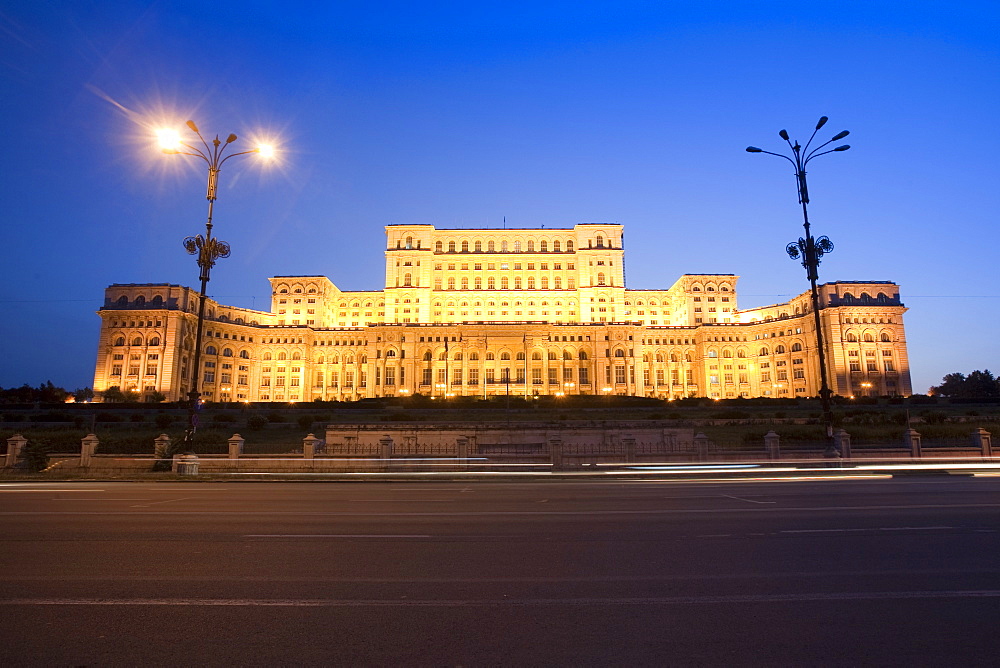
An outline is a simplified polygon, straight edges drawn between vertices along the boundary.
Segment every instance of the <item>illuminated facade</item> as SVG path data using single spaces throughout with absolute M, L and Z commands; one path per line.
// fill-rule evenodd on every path
M 271 278 L 272 300 L 270 311 L 257 311 L 207 302 L 200 389 L 207 401 L 294 402 L 424 394 L 437 397 L 511 395 L 611 394 L 673 398 L 703 396 L 715 398 L 815 396 L 820 385 L 814 321 L 808 291 L 783 304 L 738 310 L 735 274 L 684 274 L 669 289 L 626 289 L 621 224 L 580 224 L 568 229 L 437 229 L 431 225 L 387 225 L 385 288 L 377 291 L 341 291 L 325 276 L 280 276 Z M 190 379 L 198 296 L 191 288 L 165 284 L 115 284 L 106 289 L 94 384 L 98 393 L 112 386 L 149 398 L 158 392 L 171 401 L 185 398 Z M 904 307 L 894 282 L 831 282 L 820 287 L 830 388 L 838 395 L 910 395 L 911 389 L 903 322 Z

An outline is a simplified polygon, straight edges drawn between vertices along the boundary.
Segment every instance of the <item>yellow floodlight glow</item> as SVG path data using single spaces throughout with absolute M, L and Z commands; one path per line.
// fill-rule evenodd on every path
M 179 134 L 176 130 L 169 128 L 162 128 L 155 131 L 159 147 L 166 152 L 177 152 L 181 146 L 181 139 Z
M 275 149 L 273 145 L 269 144 L 260 144 L 256 150 L 259 155 L 263 158 L 268 159 L 275 157 Z

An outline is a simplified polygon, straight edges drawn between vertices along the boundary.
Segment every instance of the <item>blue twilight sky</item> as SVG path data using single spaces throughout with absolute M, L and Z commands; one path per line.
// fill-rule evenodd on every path
M 783 251 L 802 231 L 791 168 L 779 158 L 745 153 L 746 145 L 781 151 L 780 128 L 804 141 L 820 115 L 830 116 L 824 137 L 849 128 L 851 151 L 821 157 L 809 169 L 813 232 L 830 236 L 837 247 L 821 264 L 821 280 L 894 280 L 910 310 L 905 318 L 915 391 L 922 392 L 948 372 L 1000 367 L 997 212 L 1000 208 L 1000 3 L 987 1 L 813 2 L 359 2 L 0 0 L 0 124 L 5 130 L 0 200 L 4 277 L 0 291 L 0 387 L 51 381 L 70 388 L 91 385 L 104 287 L 114 282 L 196 283 L 197 267 L 180 242 L 204 229 L 204 165 L 157 152 L 147 133 L 161 122 L 195 119 L 205 133 L 238 133 L 243 148 L 255 134 L 280 137 L 281 167 L 263 170 L 252 155 L 226 164 L 216 207 L 216 233 L 233 246 L 233 256 L 216 266 L 209 292 L 223 303 L 267 309 L 270 275 L 323 274 L 348 291 L 382 288 L 384 224 L 427 223 L 445 227 L 557 227 L 604 220 L 625 224 L 628 287 L 666 288 L 683 273 L 738 273 L 740 307 L 777 303 L 808 288 L 803 269 Z

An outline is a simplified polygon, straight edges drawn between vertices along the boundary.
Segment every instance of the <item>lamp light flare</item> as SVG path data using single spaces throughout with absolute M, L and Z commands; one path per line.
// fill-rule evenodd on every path
M 162 128 L 155 131 L 159 146 L 166 151 L 175 151 L 179 149 L 181 141 L 179 133 L 175 130 L 170 128 Z
M 272 158 L 275 154 L 275 150 L 273 146 L 269 144 L 260 144 L 256 149 L 260 156 L 264 158 Z

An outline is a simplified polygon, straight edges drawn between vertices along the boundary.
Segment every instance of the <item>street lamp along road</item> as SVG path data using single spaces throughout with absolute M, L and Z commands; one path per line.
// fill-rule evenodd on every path
M 844 145 L 826 149 L 831 143 L 841 140 L 850 133 L 845 129 L 824 143 L 810 150 L 811 145 L 817 133 L 828 121 L 828 117 L 824 116 L 819 119 L 812 134 L 804 147 L 797 142 L 792 143 L 786 130 L 782 129 L 778 135 L 791 147 L 791 155 L 769 152 L 753 146 L 745 148 L 747 152 L 772 155 L 786 159 L 794 166 L 799 199 L 803 213 L 805 236 L 786 246 L 786 251 L 793 260 L 801 258 L 801 264 L 806 269 L 811 288 L 811 298 L 816 334 L 821 383 L 820 395 L 826 432 L 827 444 L 824 456 L 836 457 L 838 453 L 834 443 L 832 414 L 830 405 L 831 393 L 828 382 L 820 312 L 820 302 L 817 288 L 818 266 L 823 255 L 832 251 L 834 246 L 827 236 L 814 238 L 811 232 L 807 206 L 809 202 L 805 168 L 812 159 L 829 153 L 849 150 L 850 146 Z
M 266 158 L 273 156 L 273 146 L 261 145 L 250 150 L 226 154 L 227 148 L 238 139 L 236 134 L 229 134 L 225 141 L 220 140 L 218 135 L 209 143 L 201 134 L 194 121 L 190 120 L 185 124 L 197 137 L 203 148 L 184 140 L 176 130 L 162 129 L 156 132 L 161 150 L 166 154 L 193 156 L 204 160 L 208 167 L 208 178 L 206 198 L 208 202 L 208 211 L 205 235 L 188 236 L 182 244 L 188 253 L 197 256 L 197 263 L 200 269 L 200 287 L 195 338 L 193 366 L 191 372 L 191 387 L 189 392 L 188 423 L 182 444 L 172 448 L 165 456 L 168 460 L 177 450 L 192 451 L 198 423 L 197 415 L 200 405 L 199 379 L 202 335 L 203 333 L 207 285 L 210 279 L 210 272 L 217 260 L 229 257 L 231 249 L 228 243 L 212 236 L 214 204 L 217 197 L 218 178 L 222 165 L 231 158 L 242 155 L 256 154 Z

